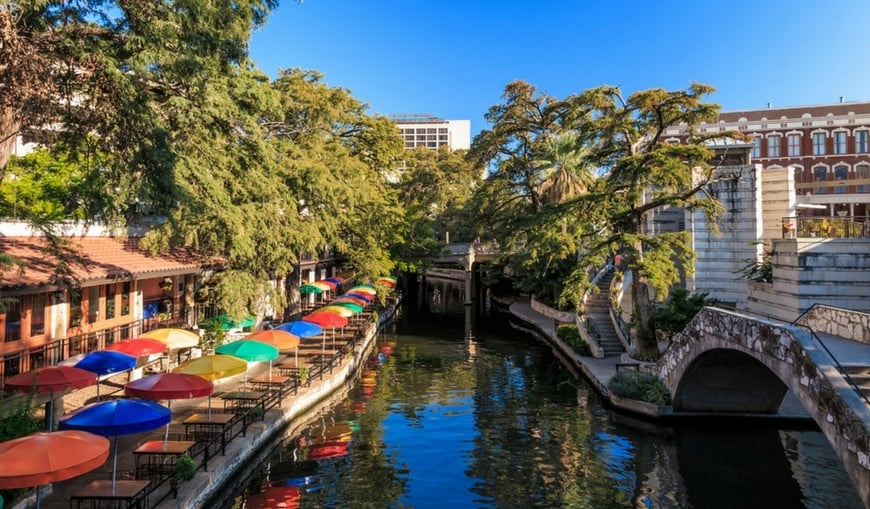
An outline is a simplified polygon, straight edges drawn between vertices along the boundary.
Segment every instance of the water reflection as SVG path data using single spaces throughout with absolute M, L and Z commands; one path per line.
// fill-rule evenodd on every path
M 548 348 L 506 326 L 507 318 L 478 320 L 471 335 L 462 314 L 435 314 L 411 310 L 403 314 L 390 332 L 381 338 L 361 377 L 346 399 L 319 415 L 308 427 L 277 444 L 272 456 L 255 468 L 256 476 L 223 507 L 276 507 L 281 500 L 288 507 L 545 507 L 632 508 L 863 507 L 831 448 L 819 432 L 740 428 L 663 428 L 612 413 L 602 406 L 596 393 L 559 364 Z

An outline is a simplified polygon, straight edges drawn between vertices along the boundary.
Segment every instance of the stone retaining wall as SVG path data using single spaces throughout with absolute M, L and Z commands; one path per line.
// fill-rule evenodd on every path
M 822 305 L 815 305 L 796 322 L 808 326 L 814 331 L 841 337 L 867 344 L 870 344 L 870 313 L 868 313 Z

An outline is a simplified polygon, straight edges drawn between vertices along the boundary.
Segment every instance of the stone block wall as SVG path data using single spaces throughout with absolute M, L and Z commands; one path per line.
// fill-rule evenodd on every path
M 803 312 L 818 304 L 868 313 L 870 308 L 870 239 L 818 239 L 801 238 L 774 240 L 772 257 L 773 273 L 773 283 L 749 283 L 748 310 L 753 313 L 786 321 L 795 320 Z
M 755 243 L 763 239 L 761 194 L 755 190 L 761 185 L 761 166 L 755 165 L 722 167 L 717 170 L 718 182 L 711 186 L 711 193 L 719 199 L 725 211 L 716 222 L 720 234 L 715 234 L 705 215 L 700 212 L 686 212 L 686 229 L 691 232 L 693 248 L 697 254 L 694 279 L 687 282 L 687 288 L 694 292 L 705 292 L 722 303 L 744 309 L 747 301 L 746 280 L 741 277 L 741 269 L 751 260 L 760 259 L 763 247 Z
M 813 307 L 802 316 L 798 322 L 809 327 L 814 331 L 837 336 L 868 344 L 870 344 L 870 313 L 850 310 L 821 305 Z

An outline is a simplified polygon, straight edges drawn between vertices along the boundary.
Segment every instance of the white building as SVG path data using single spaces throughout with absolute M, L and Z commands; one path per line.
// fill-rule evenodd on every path
M 446 120 L 426 114 L 403 114 L 390 116 L 396 123 L 404 140 L 406 150 L 421 147 L 426 147 L 434 150 L 442 146 L 448 146 L 451 150 L 464 149 L 469 149 L 471 139 L 470 120 Z

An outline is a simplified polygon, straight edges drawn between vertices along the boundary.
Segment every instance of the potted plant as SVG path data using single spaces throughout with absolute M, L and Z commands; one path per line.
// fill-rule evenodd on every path
M 197 468 L 194 459 L 188 454 L 186 453 L 179 456 L 176 461 L 170 478 L 170 483 L 174 496 L 177 496 L 177 488 L 180 483 L 193 479 L 196 473 Z
M 308 366 L 301 366 L 298 371 L 298 375 L 299 383 L 300 385 L 305 383 L 308 379 L 309 375 L 309 370 Z

